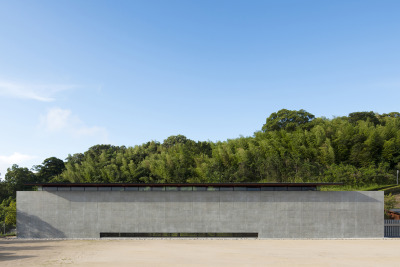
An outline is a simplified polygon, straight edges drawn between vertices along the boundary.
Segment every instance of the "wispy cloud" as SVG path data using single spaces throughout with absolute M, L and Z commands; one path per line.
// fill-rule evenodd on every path
M 56 93 L 77 87 L 76 85 L 56 84 L 31 84 L 17 83 L 8 81 L 0 80 L 0 96 L 10 97 L 15 98 L 30 99 L 45 102 L 50 102 L 55 100 L 54 96 Z
M 16 164 L 20 165 L 31 161 L 31 160 L 36 158 L 36 156 L 29 155 L 25 154 L 17 153 L 19 152 L 14 152 L 14 153 L 8 156 L 0 155 L 0 172 L 2 177 L 4 177 L 5 173 L 7 168 L 11 167 L 12 164 Z
M 41 117 L 41 122 L 40 126 L 46 131 L 50 133 L 54 133 L 61 132 L 67 133 L 75 137 L 98 137 L 102 139 L 100 140 L 106 141 L 108 136 L 107 130 L 105 128 L 96 126 L 88 126 L 77 116 L 72 114 L 72 110 L 57 108 L 53 108 L 48 111 L 47 114 Z
M 4 156 L 0 155 L 0 161 L 1 163 L 12 164 L 19 164 L 24 162 L 35 158 L 35 156 L 28 155 L 19 153 L 18 152 L 14 152 L 12 155 L 8 156 Z

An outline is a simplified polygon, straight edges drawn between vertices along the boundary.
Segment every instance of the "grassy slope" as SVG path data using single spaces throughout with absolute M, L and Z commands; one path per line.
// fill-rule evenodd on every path
M 390 184 L 392 185 L 372 185 L 356 187 L 348 186 L 330 186 L 320 187 L 321 192 L 322 191 L 384 191 L 384 194 L 387 195 L 391 194 L 394 195 L 397 203 L 396 203 L 395 207 L 400 208 L 400 185 L 394 184 Z

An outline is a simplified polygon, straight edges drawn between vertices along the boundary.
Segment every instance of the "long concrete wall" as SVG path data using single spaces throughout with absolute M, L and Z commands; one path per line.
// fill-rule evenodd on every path
M 285 191 L 281 192 L 273 191 L 189 192 L 171 192 L 87 191 L 18 191 L 17 196 L 17 234 L 19 238 L 99 238 L 101 232 L 150 233 L 229 233 L 244 232 L 258 233 L 260 238 L 382 238 L 384 233 L 383 192 L 359 192 Z

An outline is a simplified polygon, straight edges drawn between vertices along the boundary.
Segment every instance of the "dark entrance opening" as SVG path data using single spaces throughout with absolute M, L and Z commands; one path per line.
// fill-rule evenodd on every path
M 169 238 L 167 237 L 176 238 L 198 238 L 196 237 L 205 238 L 258 238 L 258 233 L 127 233 L 105 232 L 100 233 L 100 238 Z

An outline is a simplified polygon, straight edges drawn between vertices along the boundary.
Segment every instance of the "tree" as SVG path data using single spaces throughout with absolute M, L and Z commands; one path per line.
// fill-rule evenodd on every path
M 62 160 L 55 157 L 51 157 L 46 159 L 45 159 L 42 164 L 43 165 L 38 165 L 34 167 L 37 172 L 38 181 L 41 182 L 49 182 L 54 178 L 61 174 L 65 169 L 65 165 L 63 161 Z
M 17 226 L 16 225 L 16 204 L 15 200 L 11 197 L 8 198 L 3 200 L 0 204 L 0 216 L 1 230 L 3 230 L 3 223 L 4 223 L 6 227 L 5 229 L 6 233 L 9 228 Z
M 80 164 L 84 159 L 84 154 L 80 153 L 76 153 L 72 155 L 69 154 L 67 158 L 66 157 L 66 161 L 67 163 L 76 164 Z
M 9 195 L 7 185 L 5 181 L 0 181 L 0 202 L 1 202 L 5 199 L 9 197 Z
M 400 113 L 398 112 L 392 112 L 388 113 L 387 114 L 385 113 L 380 116 L 384 117 L 399 118 L 400 118 Z
M 5 221 L 6 225 L 10 225 L 15 226 L 16 224 L 16 202 L 13 200 L 11 200 L 9 206 L 5 208 Z
M 27 183 L 33 183 L 37 182 L 37 178 L 35 174 L 31 171 L 28 169 L 24 167 L 19 167 L 18 165 L 14 164 L 12 167 L 7 169 L 7 172 L 5 176 L 5 181 L 7 190 L 9 195 L 15 198 L 16 196 L 16 191 L 19 191 L 24 189 L 24 184 Z
M 309 124 L 315 117 L 314 115 L 302 109 L 298 111 L 294 110 L 281 109 L 276 113 L 272 113 L 266 120 L 266 124 L 263 125 L 262 129 L 264 132 L 271 131 L 285 130 L 288 131 L 294 131 L 299 128 L 306 129 Z
M 282 109 L 268 117 L 261 131 L 255 133 L 253 137 L 242 137 L 221 142 L 196 142 L 181 135 L 170 136 L 161 144 L 156 140 L 132 147 L 105 145 L 96 145 L 83 152 L 67 156 L 64 170 L 62 161 L 56 158 L 49 158 L 36 168 L 37 172 L 36 177 L 38 181 L 79 182 L 105 183 L 140 182 L 146 183 L 167 182 L 312 182 L 320 181 L 342 182 L 355 186 L 371 184 L 383 184 L 395 179 L 395 171 L 396 165 L 400 166 L 400 115 L 395 112 L 381 115 L 370 112 L 358 112 L 350 113 L 349 117 L 336 117 L 332 119 L 318 118 L 304 110 L 290 110 Z M 0 198 L 3 199 L 14 194 L 15 188 L 9 191 L 10 182 L 0 182 Z M 29 177 L 29 173 L 18 167 L 11 172 L 13 177 Z
M 177 135 L 175 136 L 171 136 L 164 140 L 163 144 L 162 144 L 163 146 L 168 148 L 173 146 L 177 144 L 185 144 L 189 142 L 193 142 L 193 141 L 187 138 L 183 135 Z
M 348 115 L 349 121 L 350 122 L 353 124 L 355 124 L 359 121 L 369 121 L 373 123 L 375 125 L 379 124 L 379 120 L 373 111 L 369 111 L 371 112 L 355 112 L 351 113 Z
M 394 196 L 390 193 L 389 195 L 385 195 L 384 198 L 384 203 L 385 217 L 388 217 L 387 212 L 395 207 L 396 203 L 396 200 Z

